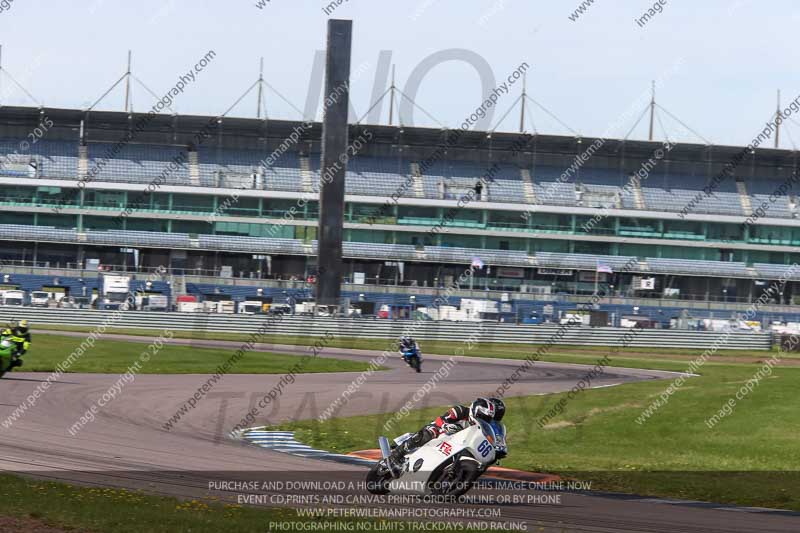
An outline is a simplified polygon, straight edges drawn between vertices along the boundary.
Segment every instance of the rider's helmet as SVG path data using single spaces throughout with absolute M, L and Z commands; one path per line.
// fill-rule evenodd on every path
M 494 421 L 500 422 L 504 416 L 506 408 L 504 402 L 499 398 L 493 397 L 488 399 L 493 405 L 494 403 L 495 410 Z
M 28 332 L 28 321 L 26 320 L 20 320 L 17 325 L 17 329 L 19 333 L 24 334 Z
M 495 417 L 496 412 L 495 408 L 495 404 L 485 398 L 477 398 L 470 406 L 469 418 L 472 423 L 476 423 L 478 419 L 487 422 L 491 422 Z
M 401 346 L 408 347 L 413 346 L 414 340 L 413 342 L 413 338 L 407 335 L 405 335 L 400 338 L 400 342 Z

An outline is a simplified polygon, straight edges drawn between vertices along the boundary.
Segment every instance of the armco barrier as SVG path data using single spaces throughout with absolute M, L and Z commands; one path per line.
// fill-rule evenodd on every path
M 551 341 L 559 329 L 558 325 L 522 325 L 488 322 L 466 322 L 396 321 L 361 318 L 330 318 L 299 316 L 286 316 L 270 326 L 268 333 L 300 337 L 322 336 L 329 333 L 337 337 L 374 338 L 396 339 L 411 327 L 414 338 L 462 341 L 472 337 L 484 342 L 543 344 Z M 265 323 L 267 317 L 262 315 L 228 315 L 189 313 L 168 313 L 127 311 L 121 314 L 121 318 L 113 323 L 113 327 L 124 328 L 222 331 L 229 332 L 252 333 Z M 30 320 L 34 328 L 49 324 L 95 327 L 114 313 L 110 311 L 64 309 L 44 309 L 25 307 L 0 307 L 0 321 L 4 323 L 25 318 Z M 724 334 L 716 332 L 646 329 L 640 331 L 627 342 L 628 346 L 679 348 L 708 348 Z M 555 344 L 610 346 L 623 344 L 622 338 L 628 330 L 623 328 L 594 328 L 579 326 L 570 326 Z M 771 346 L 771 336 L 766 333 L 731 333 L 721 349 L 769 350 Z

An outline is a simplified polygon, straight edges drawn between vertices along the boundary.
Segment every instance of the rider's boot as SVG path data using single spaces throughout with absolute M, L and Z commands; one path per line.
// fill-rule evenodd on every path
M 407 440 L 393 449 L 388 459 L 389 466 L 395 476 L 399 475 L 402 469 L 406 455 L 411 452 L 410 442 Z
M 19 367 L 23 365 L 23 363 L 22 359 L 18 358 L 12 358 L 9 365 L 9 368 Z

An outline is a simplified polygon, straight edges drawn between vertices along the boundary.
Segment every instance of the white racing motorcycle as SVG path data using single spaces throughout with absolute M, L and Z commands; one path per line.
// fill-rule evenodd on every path
M 378 440 L 383 458 L 371 468 L 367 475 L 367 489 L 374 494 L 402 493 L 413 494 L 428 494 L 458 497 L 471 489 L 477 479 L 493 464 L 507 455 L 505 425 L 493 421 L 489 423 L 478 419 L 477 423 L 453 434 L 443 434 L 405 456 L 402 464 L 392 466 L 390 456 L 391 451 L 389 440 L 381 435 Z M 395 444 L 399 445 L 412 436 L 412 433 L 407 433 L 395 439 Z

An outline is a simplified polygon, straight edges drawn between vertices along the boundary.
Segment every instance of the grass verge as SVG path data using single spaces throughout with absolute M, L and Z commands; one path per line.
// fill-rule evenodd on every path
M 2 474 L 0 478 L 0 495 L 2 499 L 2 515 L 28 519 L 67 531 L 131 533 L 173 533 L 177 531 L 190 531 L 194 533 L 217 533 L 223 531 L 232 531 L 245 533 L 271 531 L 270 522 L 318 522 L 313 526 L 324 526 L 319 519 L 299 517 L 293 509 L 267 509 L 220 503 L 212 500 L 185 500 L 147 495 L 141 492 L 117 489 L 77 487 L 61 483 L 40 481 Z M 353 530 L 364 531 L 375 530 L 376 521 L 352 519 L 324 518 L 331 528 L 319 527 L 312 531 L 345 531 L 348 526 L 340 524 L 353 524 Z M 403 531 L 401 522 L 399 528 L 391 531 Z
M 152 356 L 149 362 L 143 364 L 140 373 L 149 374 L 205 374 L 212 373 L 236 352 L 239 348 L 203 348 L 170 344 L 165 339 L 163 349 L 149 351 Z M 148 345 L 144 343 L 101 339 L 83 353 L 70 368 L 68 372 L 123 373 L 144 352 L 148 351 Z M 28 371 L 50 372 L 81 344 L 84 338 L 58 335 L 35 334 L 30 351 L 24 357 L 24 366 L 19 370 Z M 244 354 L 231 369 L 231 373 L 266 374 L 284 374 L 300 360 L 299 356 L 252 351 Z M 368 369 L 368 362 L 315 357 L 308 360 L 303 369 L 303 373 L 340 372 L 359 372 Z
M 703 353 L 707 346 L 702 346 L 697 348 L 621 347 L 619 351 L 620 356 L 635 359 L 662 359 L 670 361 L 689 361 Z M 497 343 L 484 339 L 479 350 L 472 353 L 484 357 L 523 359 L 541 345 L 516 343 Z M 605 346 L 554 345 L 548 353 L 547 357 L 574 357 L 572 361 L 558 360 L 562 362 L 593 362 L 608 353 L 609 348 Z M 391 340 L 378 338 L 337 337 L 325 342 L 326 347 L 337 348 L 371 350 L 378 352 L 393 348 Z M 174 330 L 174 336 L 178 338 L 204 340 L 246 341 L 251 334 L 211 331 L 207 332 Z M 734 363 L 749 363 L 756 360 L 769 358 L 773 353 L 766 351 L 737 350 L 719 350 L 711 358 Z M 261 342 L 265 344 L 277 344 L 307 346 L 313 345 L 320 338 L 310 335 L 305 336 L 283 335 L 264 335 Z M 435 354 L 452 355 L 456 349 L 463 346 L 463 341 L 451 341 L 426 340 L 420 342 L 424 353 Z M 151 337 L 158 336 L 161 332 L 157 330 L 130 328 L 108 328 L 106 332 L 111 333 Z M 82 332 L 90 332 L 94 328 L 68 325 L 40 325 L 39 330 Z M 800 354 L 785 354 L 786 359 L 800 359 Z
M 689 379 L 670 397 L 669 401 L 641 424 L 636 419 L 670 385 L 669 381 L 645 381 L 608 388 L 588 390 L 567 401 L 564 411 L 542 424 L 538 423 L 566 393 L 506 399 L 509 455 L 502 466 L 531 471 L 556 473 L 591 481 L 593 489 L 736 504 L 800 510 L 800 439 L 800 419 L 797 415 L 797 391 L 800 387 L 800 368 L 777 367 L 711 429 L 706 424 L 762 365 L 727 365 L 707 363 L 702 368 L 702 376 Z M 389 417 L 384 415 L 332 419 L 322 423 L 312 420 L 279 425 L 280 429 L 296 431 L 298 440 L 316 447 L 343 452 L 377 447 L 376 441 Z M 443 412 L 445 407 L 418 409 L 392 427 L 390 437 L 418 429 Z M 611 364 L 648 367 L 651 361 L 622 359 Z

